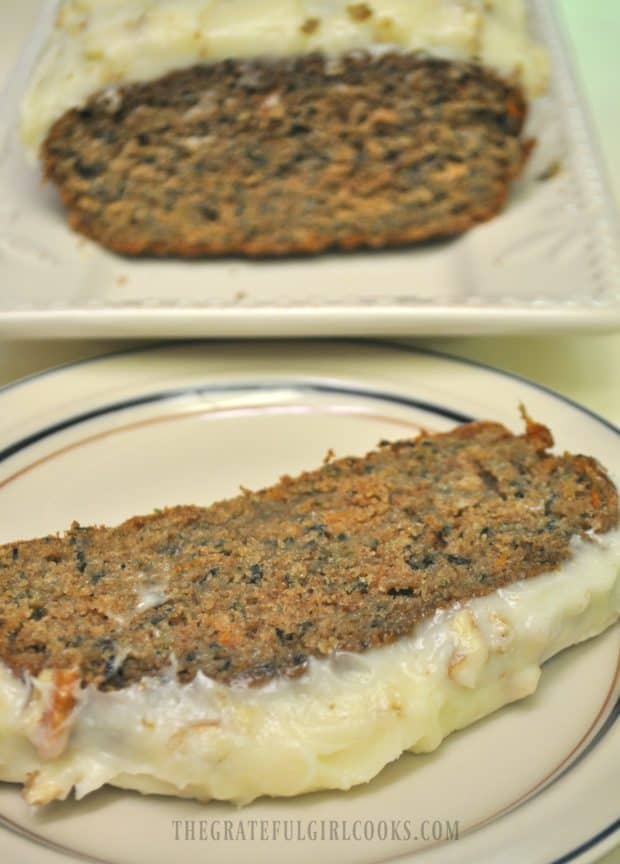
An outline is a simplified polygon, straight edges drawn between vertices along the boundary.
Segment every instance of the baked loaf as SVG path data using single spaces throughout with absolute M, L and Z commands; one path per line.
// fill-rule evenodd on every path
M 266 256 L 394 246 L 458 234 L 496 214 L 504 204 L 512 181 L 518 176 L 531 145 L 522 135 L 528 98 L 542 85 L 540 50 L 528 38 L 522 5 L 496 0 L 482 10 L 479 3 L 437 0 L 433 3 L 322 3 L 322 18 L 310 2 L 285 6 L 244 9 L 256 31 L 255 40 L 243 40 L 240 1 L 204 3 L 204 19 L 195 8 L 170 10 L 182 20 L 182 33 L 196 27 L 181 69 L 160 56 L 181 54 L 186 41 L 171 28 L 170 47 L 162 48 L 157 35 L 165 22 L 150 19 L 169 4 L 140 3 L 143 13 L 134 20 L 127 11 L 115 25 L 99 22 L 96 0 L 78 4 L 65 0 L 49 48 L 24 106 L 24 133 L 30 145 L 36 140 L 46 177 L 57 186 L 73 228 L 121 254 L 188 257 L 231 255 Z M 122 45 L 109 41 L 120 33 L 126 41 L 134 33 L 138 57 L 144 44 L 144 62 L 124 60 Z M 77 69 L 61 62 L 66 53 L 81 65 L 92 90 L 79 85 Z M 54 85 L 76 96 L 65 101 Z M 282 45 L 273 44 L 278 26 L 282 32 Z M 50 123 L 41 127 L 40 112 Z
M 249 64 L 229 61 L 173 73 L 158 81 L 119 88 L 112 102 L 107 96 L 93 98 L 84 109 L 71 111 L 53 126 L 43 148 L 45 174 L 58 188 L 74 228 L 118 252 L 129 254 L 198 256 L 240 253 L 261 256 L 321 251 L 328 248 L 385 247 L 456 234 L 496 214 L 504 203 L 511 181 L 519 174 L 529 146 L 520 138 L 526 110 L 522 91 L 482 67 L 409 55 L 389 54 L 380 58 L 346 56 L 334 74 L 321 56 Z
M 445 734 L 536 688 L 541 660 L 568 644 L 598 633 L 618 616 L 618 495 L 599 463 L 585 456 L 550 455 L 550 431 L 529 421 L 525 435 L 515 436 L 496 423 L 474 423 L 448 433 L 385 445 L 365 457 L 333 460 L 317 470 L 206 508 L 179 507 L 132 519 L 116 528 L 85 528 L 75 524 L 67 534 L 0 546 L 0 778 L 28 780 L 29 800 L 40 803 L 66 795 L 75 784 L 80 795 L 106 781 L 150 791 L 247 801 L 259 794 L 293 794 L 315 788 L 344 788 L 369 778 L 405 749 L 433 749 Z M 335 735 L 334 761 L 319 756 L 329 739 Z M 268 753 L 272 771 L 257 767 Z
M 77 668 L 84 682 L 118 689 L 161 671 L 176 656 L 180 681 L 190 681 L 199 671 L 223 683 L 239 678 L 254 681 L 303 672 L 310 657 L 324 657 L 336 651 L 361 652 L 410 634 L 417 623 L 437 610 L 555 568 L 570 556 L 571 537 L 610 530 L 618 521 L 616 489 L 595 461 L 582 456 L 550 456 L 545 449 L 552 441 L 546 428 L 532 425 L 525 436 L 514 436 L 497 424 L 464 425 L 451 433 L 388 445 L 365 457 L 338 460 L 295 479 L 285 478 L 271 488 L 205 507 L 179 507 L 131 520 L 116 528 L 88 528 L 75 525 L 66 535 L 0 547 L 0 568 L 4 614 L 0 630 L 0 657 L 16 672 L 36 675 L 46 668 Z M 120 645 L 127 657 L 118 663 Z

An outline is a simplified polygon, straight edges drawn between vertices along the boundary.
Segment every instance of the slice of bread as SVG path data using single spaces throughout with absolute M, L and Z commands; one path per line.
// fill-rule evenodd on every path
M 389 53 L 382 56 L 348 55 L 336 64 L 316 54 L 290 60 L 224 61 L 175 72 L 153 82 L 122 86 L 93 96 L 84 108 L 69 111 L 52 127 L 42 149 L 46 177 L 57 186 L 74 228 L 114 251 L 129 255 L 181 256 L 232 255 L 267 256 L 317 252 L 328 249 L 381 248 L 458 234 L 495 215 L 504 204 L 512 181 L 519 175 L 530 146 L 521 135 L 527 106 L 521 88 L 479 65 L 438 60 L 415 54 Z
M 75 784 L 80 795 L 106 782 L 152 791 L 247 801 L 259 794 L 293 794 L 319 788 L 343 788 L 368 779 L 405 749 L 431 750 L 451 731 L 535 689 L 543 660 L 567 645 L 601 632 L 620 614 L 618 500 L 616 489 L 599 464 L 587 456 L 549 453 L 552 437 L 546 428 L 528 421 L 526 433 L 516 436 L 497 423 L 473 423 L 442 434 L 388 444 L 362 458 L 330 460 L 319 469 L 208 507 L 178 507 L 128 521 L 116 528 L 74 527 L 64 535 L 0 546 L 0 778 L 23 781 L 29 774 L 28 799 L 39 803 L 65 796 Z M 266 752 L 276 769 L 264 771 Z
M 189 681 L 199 672 L 226 683 L 239 678 L 255 681 L 302 672 L 311 657 L 325 657 L 336 651 L 361 652 L 410 634 L 417 623 L 441 609 L 556 568 L 571 556 L 571 537 L 612 530 L 618 518 L 616 489 L 595 461 L 583 456 L 553 456 L 546 451 L 551 438 L 546 428 L 531 424 L 524 436 L 514 436 L 498 424 L 464 424 L 453 432 L 387 445 L 363 458 L 341 459 L 294 479 L 283 478 L 276 486 L 204 507 L 185 506 L 135 518 L 115 528 L 74 527 L 65 535 L 0 547 L 3 611 L 0 629 L 0 658 L 16 672 L 36 675 L 48 668 L 78 668 L 83 682 L 116 690 L 162 670 L 176 657 L 179 681 Z

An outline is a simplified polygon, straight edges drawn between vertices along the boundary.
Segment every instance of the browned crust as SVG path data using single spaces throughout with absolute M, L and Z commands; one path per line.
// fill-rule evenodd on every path
M 571 556 L 571 537 L 612 530 L 618 522 L 618 494 L 602 467 L 588 456 L 549 454 L 550 430 L 528 419 L 525 435 L 515 436 L 499 424 L 473 423 L 444 434 L 387 444 L 363 458 L 339 459 L 296 478 L 284 477 L 272 487 L 205 507 L 179 507 L 132 519 L 115 528 L 83 528 L 76 524 L 66 535 L 0 546 L 0 658 L 16 671 L 36 675 L 47 669 L 79 669 L 83 680 L 107 688 L 120 688 L 166 669 L 173 655 L 178 659 L 178 678 L 190 681 L 198 671 L 223 682 L 241 678 L 256 681 L 303 672 L 310 657 L 324 657 L 336 650 L 359 652 L 409 635 L 417 623 L 439 609 L 556 568 Z M 138 592 L 163 581 L 165 597 L 156 608 L 136 610 Z
M 378 60 L 356 55 L 344 58 L 336 75 L 317 54 L 286 61 L 223 62 L 176 72 L 157 81 L 121 88 L 114 103 L 96 94 L 85 109 L 67 112 L 53 127 L 42 149 L 45 174 L 58 188 L 73 228 L 112 250 L 127 255 L 199 257 L 239 254 L 255 257 L 399 246 L 459 234 L 497 214 L 503 208 L 512 181 L 518 176 L 532 143 L 520 139 L 527 106 L 519 87 L 474 64 L 444 62 L 416 55 L 390 54 Z
M 81 675 L 78 669 L 47 669 L 39 680 L 41 686 L 31 692 L 27 708 L 31 720 L 29 734 L 30 741 L 36 746 L 40 757 L 44 760 L 54 759 L 64 750 L 71 731 L 71 719 L 77 705 L 81 686 Z

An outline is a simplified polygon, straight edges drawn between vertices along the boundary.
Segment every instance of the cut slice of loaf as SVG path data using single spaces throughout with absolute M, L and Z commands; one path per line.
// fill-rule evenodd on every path
M 54 124 L 41 149 L 47 178 L 57 186 L 74 228 L 114 251 L 129 255 L 181 256 L 228 255 L 266 256 L 392 246 L 458 234 L 499 212 L 531 146 L 521 137 L 527 104 L 519 86 L 476 64 L 436 60 L 422 55 L 390 52 L 377 57 L 364 53 L 329 60 L 319 55 L 252 61 L 223 61 L 174 72 L 152 82 L 124 85 L 93 95 L 85 107 L 67 112 Z
M 496 423 L 473 423 L 447 433 L 387 444 L 364 457 L 330 461 L 319 469 L 208 507 L 180 507 L 130 520 L 116 528 L 73 527 L 65 534 L 0 546 L 0 779 L 26 783 L 26 799 L 34 804 L 87 793 L 106 783 L 152 792 L 246 802 L 260 795 L 293 795 L 317 789 L 346 788 L 368 780 L 406 749 L 421 753 L 435 748 L 447 734 L 536 689 L 542 662 L 563 648 L 604 631 L 620 615 L 620 539 L 617 492 L 599 463 L 585 455 L 551 455 L 548 429 L 528 421 L 526 432 L 518 437 Z

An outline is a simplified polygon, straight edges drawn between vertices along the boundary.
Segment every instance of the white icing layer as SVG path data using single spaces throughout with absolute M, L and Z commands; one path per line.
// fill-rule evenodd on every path
M 178 684 L 173 669 L 165 680 L 148 679 L 120 691 L 100 692 L 91 687 L 79 693 L 76 707 L 53 737 L 46 735 L 44 719 L 54 694 L 47 672 L 25 684 L 0 664 L 0 779 L 22 782 L 31 773 L 25 797 L 33 804 L 66 797 L 74 787 L 78 798 L 107 783 L 148 793 L 170 793 L 187 797 L 229 799 L 243 804 L 261 795 L 294 795 L 318 789 L 346 789 L 369 780 L 404 751 L 425 752 L 435 749 L 446 735 L 537 689 L 541 663 L 565 647 L 601 633 L 620 616 L 620 530 L 589 543 L 575 542 L 575 555 L 561 569 L 521 582 L 437 614 L 417 627 L 412 636 L 360 655 L 339 654 L 327 660 L 313 661 L 307 675 L 293 680 L 280 679 L 260 688 L 221 685 L 201 675 L 190 684 Z
M 523 0 L 368 0 L 362 3 L 351 0 L 152 0 L 61 0 L 55 25 L 36 66 L 22 107 L 21 130 L 25 146 L 35 153 L 54 121 L 71 108 L 80 106 L 93 94 L 109 87 L 113 99 L 115 85 L 126 82 L 152 80 L 172 70 L 231 57 L 284 56 L 319 51 L 331 56 L 361 49 L 419 51 L 454 60 L 478 60 L 505 75 L 518 77 L 530 97 L 543 91 L 548 73 L 546 53 L 529 35 Z

